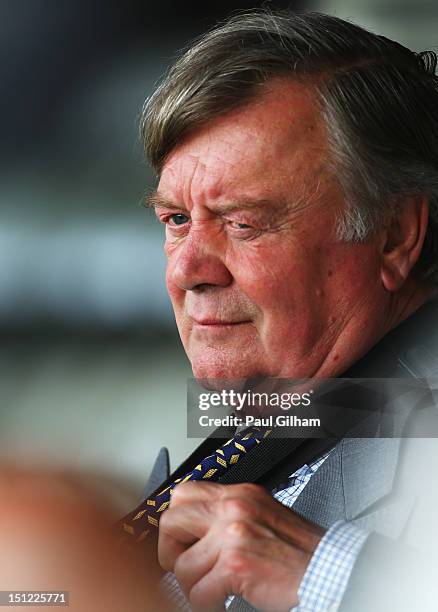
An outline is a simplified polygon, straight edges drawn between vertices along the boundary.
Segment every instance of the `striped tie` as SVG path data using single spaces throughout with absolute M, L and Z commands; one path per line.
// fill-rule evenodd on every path
M 152 532 L 156 534 L 162 512 L 166 510 L 170 503 L 172 491 L 178 484 L 192 480 L 204 480 L 217 481 L 227 470 L 238 462 L 241 457 L 259 444 L 262 439 L 267 437 L 271 430 L 252 427 L 245 430 L 229 440 L 212 454 L 204 459 L 191 471 L 184 476 L 178 479 L 150 498 L 144 500 L 139 507 L 121 521 L 123 531 L 133 537 L 136 542 L 143 542 Z

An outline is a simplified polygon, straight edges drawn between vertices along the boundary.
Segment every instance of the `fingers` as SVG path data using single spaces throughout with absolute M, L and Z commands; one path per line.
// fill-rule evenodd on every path
M 226 556 L 226 562 L 219 565 L 223 574 L 230 564 L 229 574 L 234 575 L 236 559 L 238 555 L 245 554 L 256 546 L 269 550 L 276 542 L 272 533 L 262 526 L 253 524 L 235 521 L 228 524 L 221 522 L 216 523 L 204 537 L 181 554 L 175 563 L 174 572 L 181 587 L 188 597 L 194 585 L 201 581 L 208 573 L 215 569 L 221 555 Z
M 189 481 L 177 485 L 173 490 L 171 498 L 171 506 L 187 503 L 206 502 L 212 501 L 216 497 L 221 495 L 225 485 L 204 481 Z
M 255 521 L 259 519 L 260 528 L 263 524 L 262 518 L 263 508 L 255 498 L 268 495 L 262 488 L 254 485 L 245 485 L 225 486 L 213 483 L 194 482 L 181 484 L 175 488 L 169 508 L 163 515 L 160 522 L 158 549 L 158 557 L 160 564 L 165 570 L 173 572 L 176 561 L 187 549 L 205 536 L 213 525 L 223 523 L 225 527 L 236 521 Z M 268 530 L 268 538 L 272 531 Z M 217 539 L 221 540 L 220 532 Z
M 228 546 L 223 546 L 213 567 L 196 581 L 188 593 L 188 597 L 194 610 L 219 610 L 231 593 L 242 597 L 255 608 L 277 612 L 289 610 L 297 604 L 297 590 L 309 561 L 308 555 L 295 549 L 277 539 L 263 537 L 264 530 L 260 533 L 257 526 L 252 524 L 234 523 L 229 534 L 235 533 L 236 540 Z
M 195 583 L 188 594 L 191 605 L 194 612 L 199 612 L 207 610 L 217 611 L 226 609 L 224 604 L 229 595 L 233 593 L 232 581 L 232 577 L 229 572 L 229 565 L 221 562 L 221 558 L 218 558 L 214 566 Z
M 215 562 L 211 569 L 200 576 L 194 583 L 188 594 L 189 599 L 194 610 L 222 610 L 226 599 L 232 594 L 245 596 L 246 592 L 250 594 L 252 581 L 259 582 L 267 577 L 258 574 L 256 560 L 253 549 L 254 545 L 260 552 L 260 547 L 263 547 L 263 537 L 259 531 L 258 526 L 240 522 L 233 522 L 224 531 L 223 544 L 220 549 Z
M 185 550 L 204 536 L 208 531 L 213 522 L 211 507 L 211 500 L 218 496 L 217 490 L 212 483 L 185 483 L 175 488 L 170 505 L 160 520 L 158 547 L 158 560 L 163 569 L 173 572 L 175 563 L 178 558 Z
M 222 526 L 216 525 L 200 540 L 184 551 L 177 559 L 174 566 L 174 572 L 183 591 L 188 596 L 193 586 L 206 574 L 212 569 L 217 562 L 221 546 L 221 536 Z

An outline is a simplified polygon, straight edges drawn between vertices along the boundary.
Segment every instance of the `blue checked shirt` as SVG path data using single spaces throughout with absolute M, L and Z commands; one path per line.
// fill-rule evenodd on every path
M 290 612 L 336 612 L 340 604 L 356 559 L 369 533 L 343 521 L 337 521 L 325 534 L 314 553 L 303 578 L 298 591 L 299 604 Z M 333 448 L 309 465 L 305 464 L 289 477 L 288 487 L 274 493 L 274 497 L 283 504 L 291 508 L 311 478 L 321 466 L 330 454 Z
M 303 578 L 298 591 L 299 604 L 290 612 L 336 612 L 340 604 L 356 559 L 369 533 L 343 521 L 338 521 L 324 535 L 314 553 Z M 305 464 L 290 476 L 287 487 L 273 493 L 274 497 L 284 505 L 291 508 L 311 478 L 331 453 L 332 449 L 310 464 Z M 191 608 L 179 587 L 174 575 L 169 573 L 164 576 L 161 585 L 163 590 L 176 608 L 185 612 L 189 612 Z M 233 599 L 232 595 L 225 603 L 227 608 Z

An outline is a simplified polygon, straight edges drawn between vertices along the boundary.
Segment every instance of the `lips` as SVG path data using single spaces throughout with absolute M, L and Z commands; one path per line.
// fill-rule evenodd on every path
M 194 319 L 194 321 L 197 325 L 208 326 L 220 326 L 239 325 L 250 322 L 247 320 L 241 320 L 237 321 L 217 319 L 204 319 L 200 320 Z

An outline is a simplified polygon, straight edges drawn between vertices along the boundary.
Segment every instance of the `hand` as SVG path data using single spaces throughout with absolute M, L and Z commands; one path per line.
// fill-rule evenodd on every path
M 277 501 L 263 487 L 252 484 L 225 485 L 204 482 L 188 482 L 174 488 L 169 508 L 163 515 L 160 522 L 158 553 L 160 563 L 165 570 L 173 572 L 194 609 L 208 611 L 224 610 L 224 602 L 230 594 L 240 595 L 249 603 L 258 609 L 279 612 L 288 611 L 297 604 L 297 591 L 311 557 L 324 533 L 323 529 L 307 521 Z

